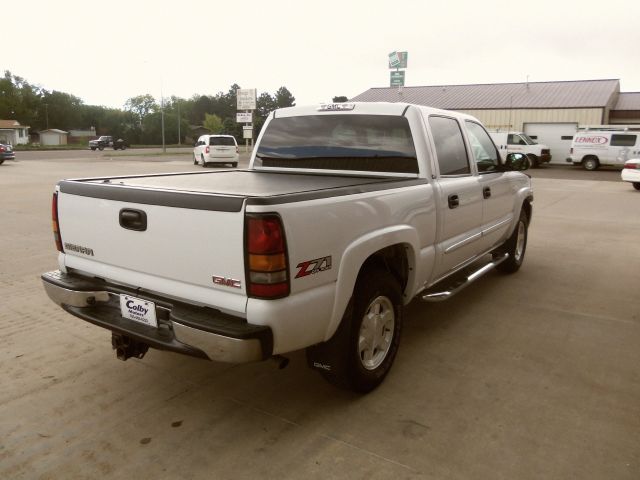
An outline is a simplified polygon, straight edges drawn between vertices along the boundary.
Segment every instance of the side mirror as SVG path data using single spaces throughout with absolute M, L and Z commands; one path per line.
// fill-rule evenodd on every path
M 506 157 L 504 166 L 506 171 L 523 171 L 528 169 L 530 165 L 530 161 L 526 155 L 521 153 L 509 153 Z

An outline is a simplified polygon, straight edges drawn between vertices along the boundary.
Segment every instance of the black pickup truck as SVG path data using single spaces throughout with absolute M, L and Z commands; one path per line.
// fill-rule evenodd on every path
M 122 139 L 114 140 L 112 136 L 101 136 L 96 140 L 89 140 L 89 148 L 94 151 L 97 149 L 102 150 L 106 147 L 111 147 L 115 150 L 126 150 L 126 142 Z

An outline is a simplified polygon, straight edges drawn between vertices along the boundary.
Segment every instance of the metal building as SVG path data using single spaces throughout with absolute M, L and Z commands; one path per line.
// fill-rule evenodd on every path
M 488 84 L 372 88 L 354 97 L 352 101 L 373 102 L 377 101 L 406 102 L 467 113 L 476 117 L 491 129 L 523 131 L 551 148 L 553 158 L 552 163 L 565 163 L 572 137 L 578 127 L 614 123 L 625 124 L 640 123 L 640 93 L 620 93 L 620 81 L 616 79 Z

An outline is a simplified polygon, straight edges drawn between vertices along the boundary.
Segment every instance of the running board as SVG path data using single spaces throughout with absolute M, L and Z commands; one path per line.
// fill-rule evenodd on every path
M 420 300 L 427 302 L 437 302 L 446 300 L 458 293 L 475 281 L 494 269 L 497 266 L 509 258 L 509 254 L 505 253 L 502 257 L 496 259 L 480 268 L 446 290 L 429 293 L 422 296 Z

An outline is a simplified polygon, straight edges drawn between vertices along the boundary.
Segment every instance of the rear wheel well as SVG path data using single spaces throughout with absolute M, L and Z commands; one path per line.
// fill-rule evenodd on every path
M 390 272 L 397 281 L 403 292 L 407 286 L 410 266 L 409 266 L 407 252 L 407 246 L 402 244 L 396 244 L 382 249 L 370 255 L 363 264 L 359 272 L 359 276 L 365 271 L 371 268 L 378 267 Z

